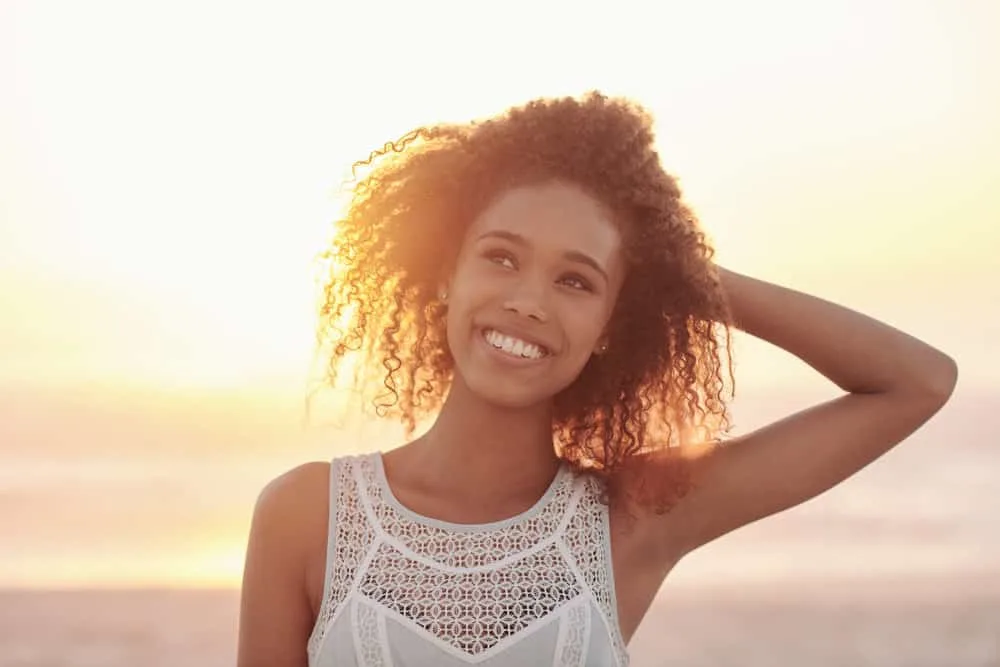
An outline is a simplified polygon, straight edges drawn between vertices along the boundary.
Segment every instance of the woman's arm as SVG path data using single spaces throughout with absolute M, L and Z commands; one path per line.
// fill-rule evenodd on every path
M 953 391 L 957 376 L 956 364 L 950 357 L 917 339 L 869 317 L 821 299 L 722 269 L 719 274 L 737 327 L 796 355 L 845 391 L 846 395 L 803 411 L 722 445 L 689 450 L 693 459 L 694 489 L 668 514 L 670 547 L 678 556 L 735 529 L 813 498 L 853 475 L 915 431 L 944 405 Z
M 237 666 L 242 667 L 305 667 L 307 663 L 307 642 L 315 619 L 307 591 L 307 563 L 318 529 L 325 528 L 329 464 L 309 463 L 298 467 L 272 481 L 261 493 L 254 510 L 242 583 Z
M 882 394 L 887 393 L 931 395 L 940 399 L 939 408 L 949 396 L 955 384 L 957 373 L 954 361 L 938 350 L 904 333 L 874 319 L 824 300 L 720 268 L 719 273 L 737 328 L 771 343 L 797 356 L 847 392 L 861 394 Z

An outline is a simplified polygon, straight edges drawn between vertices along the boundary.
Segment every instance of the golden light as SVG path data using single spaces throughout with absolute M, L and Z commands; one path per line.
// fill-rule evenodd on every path
M 202 534 L 196 546 L 168 554 L 37 553 L 25 540 L 21 558 L 0 556 L 0 584 L 82 582 L 233 583 L 242 564 L 243 534 L 257 487 L 295 461 L 396 444 L 400 431 L 350 414 L 336 427 L 302 433 L 299 421 L 315 359 L 317 253 L 324 249 L 344 201 L 338 190 L 353 161 L 420 124 L 477 118 L 542 95 L 576 94 L 592 88 L 635 97 L 655 114 L 661 154 L 719 247 L 721 263 L 827 295 L 919 331 L 960 358 L 964 382 L 989 387 L 1000 381 L 999 314 L 985 305 L 1000 302 L 991 273 L 1000 239 L 995 183 L 1000 179 L 1000 79 L 982 76 L 983 63 L 1000 63 L 1000 44 L 989 28 L 1000 24 L 1000 3 L 730 3 L 722 16 L 714 4 L 689 2 L 649 3 L 511 3 L 490 5 L 486 22 L 474 29 L 445 30 L 442 17 L 469 18 L 468 3 L 318 3 L 285 7 L 219 2 L 151 4 L 119 1 L 14 4 L 1 10 L 0 39 L 17 57 L 0 60 L 0 79 L 9 95 L 0 110 L 0 181 L 8 184 L 0 202 L 0 390 L 21 399 L 0 424 L 0 439 L 18 437 L 17 446 L 0 452 L 0 466 L 23 470 L 40 461 L 72 470 L 83 462 L 148 461 L 149 471 L 172 457 L 195 467 L 208 460 L 254 464 L 253 470 L 218 478 L 211 468 L 186 479 L 193 493 L 183 511 L 196 514 L 202 493 L 219 486 L 235 489 L 219 539 Z M 760 343 L 739 339 L 737 389 L 791 386 L 805 395 L 824 385 L 808 368 Z M 95 483 L 81 491 L 81 505 L 109 494 L 128 503 L 135 489 Z M 41 516 L 59 516 L 46 495 L 18 488 Z M 326 408 L 342 412 L 349 397 L 325 392 Z M 86 412 L 68 409 L 81 393 L 93 399 Z M 139 544 L 151 528 L 138 523 L 130 536 Z M 976 322 L 971 333 L 954 322 Z

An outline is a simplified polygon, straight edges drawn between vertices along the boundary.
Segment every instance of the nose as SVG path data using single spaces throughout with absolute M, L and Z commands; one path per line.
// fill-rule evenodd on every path
M 528 281 L 522 281 L 515 290 L 508 295 L 503 304 L 504 310 L 514 313 L 541 323 L 547 322 L 548 318 L 547 310 L 544 304 L 544 288 L 527 284 Z

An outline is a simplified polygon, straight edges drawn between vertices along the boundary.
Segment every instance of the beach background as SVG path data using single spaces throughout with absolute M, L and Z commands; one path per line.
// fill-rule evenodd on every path
M 671 576 L 632 643 L 634 665 L 840 665 L 996 667 L 1000 664 L 1000 213 L 1000 3 L 981 1 L 737 2 L 579 3 L 276 3 L 11 0 L 0 6 L 0 406 L 0 666 L 232 665 L 243 552 L 253 501 L 265 482 L 300 462 L 399 445 L 400 430 L 353 412 L 334 420 L 342 396 L 320 395 L 313 421 L 302 424 L 313 350 L 316 254 L 329 234 L 350 162 L 419 124 L 487 115 L 539 95 L 576 94 L 591 88 L 634 97 L 654 112 L 662 157 L 718 246 L 721 264 L 870 312 L 954 355 L 962 374 L 953 401 L 913 437 L 851 480 L 807 504 L 728 536 L 688 557 Z M 798 361 L 745 336 L 737 336 L 737 433 L 835 395 L 833 388 Z

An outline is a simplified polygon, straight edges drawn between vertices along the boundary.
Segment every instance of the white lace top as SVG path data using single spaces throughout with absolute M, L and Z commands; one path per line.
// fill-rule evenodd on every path
M 447 523 L 422 516 L 404 507 L 388 488 L 380 454 L 335 459 L 331 465 L 331 516 L 323 602 L 308 647 L 310 667 L 395 667 L 480 665 L 490 667 L 550 665 L 554 667 L 624 667 L 629 661 L 618 623 L 610 551 L 608 514 L 595 480 L 561 469 L 542 498 L 526 512 L 500 522 L 471 525 Z

